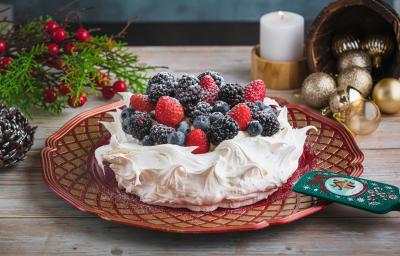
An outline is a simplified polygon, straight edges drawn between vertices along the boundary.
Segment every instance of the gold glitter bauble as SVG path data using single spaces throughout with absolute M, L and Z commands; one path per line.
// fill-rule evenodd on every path
M 393 78 L 387 78 L 378 82 L 375 86 L 373 90 L 372 97 L 374 101 L 378 106 L 381 111 L 385 113 L 392 114 L 396 113 L 400 111 L 400 80 Z
M 330 110 L 333 114 L 346 111 L 351 102 L 353 102 L 360 99 L 364 99 L 360 93 L 360 92 L 355 89 L 351 87 L 348 87 L 347 90 L 341 89 L 337 89 L 330 97 L 329 106 Z
M 304 100 L 309 106 L 316 108 L 323 108 L 329 104 L 329 99 L 330 95 L 334 92 L 336 88 L 336 84 L 334 79 L 329 75 L 325 73 L 320 72 L 316 72 L 311 74 L 303 81 L 301 93 Z
M 380 68 L 382 64 L 382 59 L 386 57 L 391 54 L 394 48 L 394 44 L 392 39 L 390 36 L 386 35 L 373 35 L 366 37 L 363 41 L 360 47 L 364 50 L 371 56 L 373 65 L 376 68 Z
M 371 71 L 371 67 L 372 65 L 370 56 L 365 52 L 361 50 L 353 50 L 343 53 L 339 58 L 337 64 L 337 68 L 338 72 L 342 72 L 344 70 L 348 68 L 354 67 L 358 67 L 368 69 L 366 70 Z
M 367 98 L 371 92 L 373 84 L 373 81 L 371 76 L 369 72 L 365 69 L 357 67 L 353 67 L 344 70 L 340 73 L 337 80 L 339 90 L 340 89 L 347 89 L 348 87 L 352 87 L 356 89 L 361 93 L 363 97 Z
M 358 135 L 366 135 L 371 133 L 376 130 L 379 125 L 381 118 L 380 111 L 378 107 L 374 102 L 363 99 L 351 102 L 345 113 L 345 118 L 344 123 L 349 130 Z
M 337 57 L 341 56 L 343 53 L 352 50 L 357 50 L 361 48 L 361 46 L 360 39 L 355 36 L 351 34 L 341 34 L 334 36 L 334 37 L 332 41 L 332 48 L 333 54 Z

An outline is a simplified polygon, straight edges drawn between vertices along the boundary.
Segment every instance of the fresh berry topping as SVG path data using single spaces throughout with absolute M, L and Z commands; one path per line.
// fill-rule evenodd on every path
M 64 50 L 65 52 L 70 54 L 70 53 L 78 51 L 77 50 L 77 48 L 75 43 L 71 43 L 69 42 L 65 45 Z
M 218 72 L 212 71 L 206 71 L 198 75 L 198 79 L 200 79 L 200 81 L 203 77 L 208 75 L 211 76 L 219 88 L 220 87 L 226 84 L 225 83 L 224 79 Z
M 252 119 L 252 115 L 250 109 L 246 104 L 242 103 L 240 103 L 232 108 L 228 113 L 228 115 L 238 123 L 240 130 L 244 131 L 245 130 L 246 130 L 248 124 Z
M 184 121 L 183 121 L 180 123 L 179 124 L 177 128 L 177 131 L 184 133 L 185 135 L 190 131 L 190 127 L 188 122 Z
M 249 135 L 253 137 L 257 136 L 261 134 L 263 130 L 263 128 L 259 121 L 255 120 L 250 122 L 249 123 L 247 127 L 247 131 Z
M 153 110 L 149 112 L 152 119 L 153 118 L 155 121 L 155 110 Z
M 194 129 L 187 134 L 186 139 L 186 146 L 199 146 L 191 152 L 194 154 L 199 154 L 208 152 L 209 148 L 209 144 L 207 138 L 207 137 L 204 131 L 200 129 Z
M 111 87 L 107 86 L 103 87 L 101 89 L 102 94 L 105 99 L 110 99 L 114 97 L 115 93 L 112 89 Z
M 5 52 L 7 49 L 7 44 L 5 40 L 1 40 L 0 38 L 0 53 Z
M 200 79 L 200 84 L 203 90 L 203 95 L 202 99 L 210 104 L 214 104 L 218 97 L 219 88 L 212 77 L 208 75 L 204 76 Z
M 137 94 L 135 94 L 131 96 L 130 100 L 130 104 L 135 110 L 143 112 L 151 112 L 154 108 L 147 95 Z
M 183 132 L 177 131 L 178 132 L 173 132 L 169 134 L 168 133 L 167 140 L 168 144 L 172 144 L 182 146 L 185 144 L 185 136 L 186 136 Z
M 51 35 L 52 39 L 58 42 L 64 41 L 66 39 L 67 35 L 67 34 L 64 28 L 58 27 L 52 30 Z
M 168 86 L 174 88 L 177 82 L 175 76 L 172 74 L 168 72 L 160 72 L 149 79 L 148 83 L 147 92 L 146 94 L 148 94 L 148 92 L 153 85 L 155 84 L 159 84 L 170 85 Z M 169 96 L 171 96 L 170 94 Z
M 256 102 L 257 101 L 263 101 L 265 97 L 266 92 L 265 87 L 266 89 L 264 82 L 261 80 L 255 80 L 253 81 L 252 81 L 247 85 L 245 87 L 243 91 L 244 91 L 244 96 L 246 101 Z
M 179 101 L 174 98 L 167 96 L 162 96 L 158 101 L 155 110 L 155 115 L 156 119 L 159 123 L 167 125 L 171 127 L 176 127 L 184 118 L 184 111 L 182 106 L 179 102 Z
M 122 121 L 128 118 L 130 118 L 135 114 L 135 110 L 131 107 L 127 107 L 129 108 L 125 108 L 121 113 L 121 119 Z
M 152 121 L 149 114 L 144 112 L 135 112 L 131 117 L 123 120 L 122 124 L 122 128 L 124 132 L 131 135 L 135 138 L 139 139 L 140 140 L 144 138 L 144 136 L 148 135 L 152 126 Z
M 214 112 L 209 115 L 210 123 L 212 123 L 219 119 L 224 117 L 224 113 L 223 115 L 221 112 Z
M 149 90 L 148 93 L 148 95 L 150 99 L 153 104 L 156 104 L 160 97 L 165 96 L 169 96 L 173 97 L 174 95 L 174 87 L 173 87 L 169 84 L 153 84 Z
M 53 55 L 56 55 L 58 53 L 59 49 L 58 45 L 55 43 L 48 43 L 47 46 L 48 52 Z
M 212 109 L 212 112 L 219 112 L 225 115 L 230 109 L 230 108 L 229 104 L 223 101 L 220 101 L 220 100 L 216 102 Z
M 264 110 L 259 112 L 254 116 L 255 120 L 259 121 L 263 128 L 263 130 L 261 134 L 263 136 L 271 136 L 278 132 L 280 127 L 280 125 L 276 115 L 271 111 L 267 109 Z
M 254 116 L 257 112 L 261 111 L 260 107 L 254 102 L 246 101 L 245 103 L 249 108 L 251 112 L 252 116 Z
M 53 30 L 59 26 L 57 22 L 55 21 L 50 21 L 46 23 L 44 27 L 45 30 L 49 33 L 53 31 Z
M 193 126 L 194 128 L 204 130 L 202 131 L 207 132 L 210 126 L 210 121 L 209 117 L 204 115 L 200 115 L 200 116 L 195 117 L 193 121 Z
M 50 89 L 46 89 L 43 93 L 43 97 L 44 101 L 48 103 L 52 103 L 56 101 L 58 97 L 56 90 L 52 89 L 54 88 L 48 88 Z
M 212 108 L 209 103 L 208 103 L 204 101 L 200 101 L 191 111 L 190 115 L 193 119 L 194 118 L 201 115 L 209 115 L 211 112 Z
M 141 140 L 143 146 L 150 146 L 154 145 L 154 142 L 149 135 L 146 135 L 142 140 L 142 142 Z
M 263 101 L 256 101 L 255 103 L 259 108 L 261 111 L 268 107 L 269 106 L 265 105 Z
M 232 118 L 228 116 L 224 116 L 224 117 L 219 119 L 211 124 L 208 134 L 210 141 L 212 144 L 217 145 L 221 143 L 222 141 L 234 138 L 238 133 L 239 131 L 239 127 L 236 121 L 232 119 Z
M 59 86 L 59 90 L 62 95 L 68 95 L 71 91 L 70 87 L 69 87 L 63 83 L 60 83 Z
M 188 106 L 194 106 L 201 100 L 202 96 L 202 89 L 199 83 L 199 80 L 195 77 L 185 75 L 180 79 L 179 78 L 178 83 L 175 90 L 175 95 L 176 97 L 181 103 L 185 108 L 186 112 L 187 111 L 189 110 Z
M 126 83 L 122 80 L 116 80 L 118 81 L 114 82 L 113 87 L 113 91 L 116 92 L 126 92 L 127 88 L 127 87 Z
M 89 30 L 87 30 L 83 28 L 80 28 L 76 30 L 74 36 L 75 39 L 82 42 L 85 42 L 90 40 L 90 35 L 88 31 Z
M 150 130 L 150 138 L 154 143 L 155 144 L 167 144 L 168 142 L 168 134 L 175 132 L 175 129 L 162 124 L 157 124 L 153 126 L 152 126 Z
M 243 88 L 241 85 L 237 84 L 226 84 L 220 88 L 218 96 L 220 100 L 227 102 L 232 108 L 236 104 L 244 102 L 244 99 Z

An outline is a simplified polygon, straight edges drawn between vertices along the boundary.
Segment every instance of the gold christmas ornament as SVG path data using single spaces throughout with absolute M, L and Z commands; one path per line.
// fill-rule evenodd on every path
M 351 87 L 348 87 L 347 90 L 342 89 L 338 89 L 330 96 L 329 107 L 330 110 L 333 114 L 346 111 L 350 103 L 360 99 L 363 99 L 362 95 L 355 89 Z
M 301 92 L 302 97 L 305 102 L 310 106 L 316 108 L 322 108 L 328 106 L 329 100 L 330 95 L 334 92 L 336 88 L 336 84 L 334 79 L 329 75 L 325 73 L 321 72 L 317 72 L 309 75 L 303 82 Z
M 372 97 L 374 101 L 378 106 L 381 111 L 388 114 L 392 114 L 396 113 L 400 111 L 400 80 L 393 78 L 385 78 L 376 84 L 373 90 Z
M 361 44 L 360 39 L 355 36 L 351 34 L 341 34 L 334 36 L 334 37 L 332 41 L 332 48 L 333 54 L 337 57 L 341 56 L 343 53 L 352 50 L 357 50 L 361 48 Z
M 362 99 L 354 101 L 350 104 L 345 113 L 344 119 L 344 123 L 349 130 L 358 135 L 366 135 L 371 133 L 376 130 L 379 125 L 381 118 L 380 111 L 378 107 L 374 102 Z
M 391 54 L 394 48 L 394 44 L 392 39 L 390 36 L 386 35 L 370 35 L 364 39 L 361 45 L 361 48 L 367 52 L 371 57 L 372 59 L 372 63 L 375 68 L 380 68 L 382 64 L 382 59 L 386 57 Z
M 371 92 L 373 84 L 373 82 L 372 78 L 370 74 L 366 69 L 357 67 L 354 67 L 343 70 L 339 75 L 337 81 L 338 85 L 338 89 L 343 89 L 347 90 L 348 87 L 352 87 L 359 91 L 362 95 L 363 97 L 367 98 Z
M 337 64 L 337 68 L 338 72 L 342 72 L 344 70 L 348 68 L 354 67 L 358 67 L 368 69 L 366 70 L 371 71 L 372 64 L 371 63 L 371 59 L 369 55 L 365 52 L 361 50 L 353 50 L 345 52 L 339 57 Z

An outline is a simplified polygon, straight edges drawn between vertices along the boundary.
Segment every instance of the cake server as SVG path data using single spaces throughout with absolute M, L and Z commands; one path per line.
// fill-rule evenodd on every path
M 400 211 L 400 195 L 399 188 L 395 186 L 361 178 L 354 177 L 336 173 L 320 170 L 322 171 L 313 171 L 305 174 L 298 180 L 293 189 L 296 192 L 324 199 L 375 213 L 383 214 L 392 211 Z

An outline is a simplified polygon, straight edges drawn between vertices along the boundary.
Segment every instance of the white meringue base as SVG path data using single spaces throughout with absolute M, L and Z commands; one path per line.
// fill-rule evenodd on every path
M 191 151 L 196 147 L 185 147 L 168 144 L 152 146 L 144 146 L 139 144 L 137 140 L 121 131 L 120 110 L 110 113 L 114 118 L 114 122 L 102 123 L 112 136 L 109 144 L 98 148 L 95 152 L 96 161 L 104 170 L 103 161 L 109 162 L 111 168 L 115 175 L 119 188 L 136 195 L 144 202 L 149 204 L 179 208 L 185 208 L 195 211 L 212 211 L 219 207 L 226 208 L 235 208 L 255 203 L 266 198 L 273 193 L 289 179 L 297 168 L 299 159 L 302 154 L 307 131 L 313 128 L 312 125 L 301 129 L 293 129 L 287 121 L 287 109 L 282 107 L 278 118 L 282 129 L 272 137 L 249 137 L 246 132 L 241 132 L 233 139 L 224 141 L 212 151 L 204 154 L 192 154 Z M 124 100 L 129 103 L 130 93 L 124 93 Z M 270 105 L 278 103 L 270 99 L 266 98 L 265 102 Z

